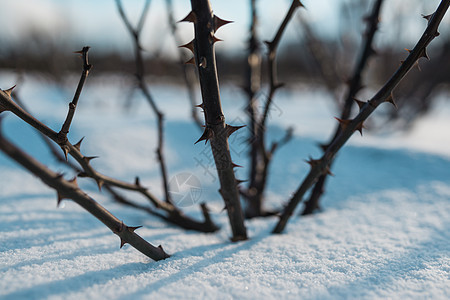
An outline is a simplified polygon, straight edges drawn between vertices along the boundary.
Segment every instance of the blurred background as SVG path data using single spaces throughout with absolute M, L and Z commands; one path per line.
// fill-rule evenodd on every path
M 1 0 L 0 25 L 2 29 L 0 37 L 0 70 L 9 74 L 38 74 L 43 78 L 64 84 L 68 74 L 80 71 L 79 59 L 72 53 L 86 45 L 91 46 L 90 57 L 96 76 L 103 74 L 133 75 L 135 65 L 132 40 L 123 23 L 114 0 L 65 0 Z M 288 83 L 287 87 L 304 83 L 327 89 L 338 101 L 357 59 L 366 25 L 363 19 L 369 14 L 373 1 L 365 0 L 302 0 L 306 8 L 298 10 L 283 37 L 277 57 L 279 80 Z M 381 13 L 381 22 L 375 40 L 376 57 L 372 58 L 364 76 L 365 89 L 361 91 L 362 97 L 370 97 L 389 77 L 407 55 L 405 48 L 412 48 L 424 30 L 427 21 L 420 16 L 431 14 L 436 8 L 440 1 L 400 0 L 386 0 Z M 385 116 L 403 127 L 408 127 L 417 116 L 428 111 L 436 94 L 448 89 L 450 78 L 450 18 L 447 14 L 440 28 L 441 36 L 435 40 L 429 50 L 430 62 L 420 61 L 421 72 L 412 71 L 408 78 L 396 91 L 398 110 L 390 110 Z M 169 11 L 176 20 L 181 20 L 190 10 L 190 2 L 186 0 L 151 0 L 149 13 L 143 28 L 141 45 L 144 50 L 145 65 L 150 81 L 159 80 L 183 84 L 179 60 L 181 51 L 189 58 L 190 52 L 178 48 L 177 40 L 172 33 L 169 18 Z M 245 81 L 244 77 L 248 52 L 249 29 L 251 16 L 250 1 L 236 0 L 210 0 L 214 11 L 219 17 L 235 22 L 221 28 L 217 36 L 225 41 L 216 44 L 218 67 L 221 83 L 228 82 L 241 86 Z M 292 1 L 258 0 L 257 4 L 258 20 L 257 31 L 263 59 L 267 53 L 263 41 L 272 39 Z M 137 23 L 145 1 L 129 0 L 122 2 L 126 13 L 131 20 Z M 185 44 L 193 38 L 193 25 L 186 23 L 176 23 L 178 38 Z M 268 76 L 263 62 L 263 81 Z M 2 89 L 10 82 L 0 82 Z M 168 10 L 168 2 L 172 3 L 172 9 Z

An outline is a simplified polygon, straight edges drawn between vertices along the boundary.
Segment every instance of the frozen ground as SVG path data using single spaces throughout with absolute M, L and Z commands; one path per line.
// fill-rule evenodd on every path
M 93 182 L 81 181 L 82 187 L 128 225 L 144 225 L 138 232 L 151 243 L 162 246 L 173 257 L 156 263 L 129 246 L 119 249 L 119 239 L 97 220 L 70 201 L 65 201 L 63 207 L 56 208 L 56 194 L 0 153 L 0 299 L 153 299 L 157 298 L 210 299 L 372 299 L 376 298 L 409 299 L 448 299 L 450 295 L 450 134 L 450 105 L 441 101 L 431 115 L 422 118 L 408 134 L 355 135 L 339 155 L 323 203 L 324 211 L 314 216 L 302 218 L 293 217 L 283 235 L 270 235 L 276 219 L 251 220 L 247 224 L 251 240 L 230 244 L 228 224 L 217 189 L 217 180 L 211 166 L 207 145 L 194 144 L 200 134 L 191 121 L 184 91 L 177 87 L 160 84 L 152 87 L 156 98 L 166 114 L 166 153 L 171 177 L 187 171 L 201 180 L 202 190 L 197 200 L 209 203 L 215 221 L 223 227 L 217 234 L 204 234 L 181 230 L 144 213 L 118 205 L 97 191 Z M 156 194 L 160 194 L 160 184 L 154 151 L 156 135 L 153 116 L 143 101 L 136 95 L 130 113 L 122 113 L 122 105 L 129 95 L 126 84 L 118 79 L 100 80 L 89 78 L 70 135 L 72 142 L 86 136 L 82 150 L 88 155 L 100 156 L 93 164 L 101 171 L 124 180 L 132 180 L 137 174 Z M 271 118 L 271 137 L 281 136 L 284 127 L 295 126 L 295 138 L 278 152 L 272 166 L 268 197 L 270 206 L 279 207 L 297 187 L 308 168 L 303 159 L 320 155 L 315 143 L 325 141 L 335 123 L 333 109 L 326 94 L 305 88 L 279 93 Z M 71 92 L 27 78 L 19 90 L 21 96 L 37 117 L 58 130 L 64 118 Z M 55 170 L 70 172 L 53 160 L 39 138 L 11 114 L 3 122 L 3 130 L 8 137 Z M 244 121 L 242 96 L 237 88 L 223 87 L 224 109 L 231 123 L 240 124 Z M 245 147 L 240 143 L 239 134 L 231 144 L 232 154 L 236 163 L 246 166 Z M 2 89 L 11 85 L 13 77 L 2 75 L 0 79 Z M 198 206 L 184 207 L 189 214 L 199 217 Z M 239 171 L 238 177 L 245 177 L 245 168 Z

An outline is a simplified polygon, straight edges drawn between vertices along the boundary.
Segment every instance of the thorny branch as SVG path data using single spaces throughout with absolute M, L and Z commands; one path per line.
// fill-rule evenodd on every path
M 154 260 L 161 260 L 170 257 L 167 253 L 165 253 L 161 246 L 155 247 L 136 234 L 135 230 L 140 227 L 130 227 L 126 225 L 79 188 L 75 178 L 70 181 L 65 180 L 62 175 L 55 173 L 39 162 L 21 150 L 4 138 L 0 131 L 0 150 L 36 176 L 40 178 L 43 182 L 57 191 L 58 199 L 58 204 L 64 199 L 71 199 L 94 216 L 104 224 L 114 233 L 120 237 L 121 241 L 120 247 L 128 243 L 142 253 Z
M 152 108 L 157 117 L 158 139 L 157 153 L 161 174 L 163 181 L 163 186 L 166 203 L 163 204 L 152 196 L 152 202 L 157 203 L 156 207 L 163 207 L 170 214 L 166 217 L 160 214 L 152 213 L 161 217 L 170 222 L 187 229 L 191 229 L 203 232 L 213 232 L 219 229 L 212 221 L 205 204 L 200 205 L 205 221 L 200 223 L 183 214 L 173 203 L 170 196 L 168 184 L 168 178 L 163 149 L 164 141 L 164 125 L 163 121 L 164 117 L 163 113 L 159 110 L 153 98 L 145 81 L 145 72 L 142 54 L 142 49 L 140 39 L 141 33 L 148 10 L 150 1 L 148 0 L 146 2 L 137 27 L 133 28 L 124 11 L 120 0 L 116 0 L 117 7 L 124 22 L 133 39 L 135 53 L 136 73 L 136 77 L 139 87 Z M 114 192 L 114 198 L 124 204 L 131 205 L 129 201 L 123 201 L 126 199 Z
M 0 90 L 0 112 L 5 111 L 11 111 L 11 112 L 36 129 L 42 134 L 56 143 L 63 149 L 67 149 L 67 153 L 71 156 L 78 162 L 82 169 L 78 176 L 81 177 L 88 177 L 94 179 L 101 190 L 102 186 L 107 186 L 109 191 L 114 187 L 137 192 L 144 196 L 148 200 L 157 208 L 167 212 L 167 216 L 159 213 L 152 214 L 160 217 L 169 222 L 186 229 L 196 230 L 202 232 L 214 232 L 219 229 L 212 221 L 208 211 L 204 205 L 200 207 L 204 217 L 204 222 L 197 221 L 185 215 L 176 207 L 170 203 L 161 201 L 146 188 L 140 184 L 139 178 L 136 178 L 135 183 L 130 183 L 112 178 L 98 172 L 91 166 L 90 162 L 96 156 L 85 156 L 81 151 L 81 147 L 82 139 L 74 145 L 70 143 L 67 139 L 61 141 L 58 137 L 58 133 L 54 131 L 41 122 L 36 119 L 13 101 L 11 95 L 14 87 L 7 90 Z M 75 171 L 80 172 L 79 168 L 71 163 L 66 161 Z M 54 155 L 61 161 L 59 154 Z M 116 198 L 117 193 L 111 194 Z M 56 153 L 51 146 L 52 153 Z
M 203 124 L 199 117 L 197 110 L 197 103 L 195 93 L 195 71 L 193 68 L 189 68 L 185 62 L 188 60 L 187 56 L 184 51 L 180 49 L 179 54 L 179 63 L 182 69 L 183 73 L 183 79 L 185 83 L 188 93 L 188 97 L 190 101 L 191 105 L 191 116 L 198 128 L 202 129 Z M 182 43 L 178 33 L 175 19 L 173 13 L 173 5 L 172 0 L 166 0 L 166 6 L 167 16 L 171 31 L 176 45 L 181 45 Z M 184 46 L 179 46 L 180 48 Z
M 329 166 L 334 157 L 337 153 L 353 134 L 357 130 L 362 130 L 363 123 L 381 103 L 388 102 L 393 103 L 392 96 L 392 92 L 399 83 L 416 63 L 420 57 L 428 58 L 426 48 L 438 34 L 438 27 L 450 4 L 450 0 L 442 0 L 435 13 L 426 17 L 428 21 L 428 26 L 416 45 L 413 50 L 408 50 L 409 54 L 406 59 L 392 76 L 378 92 L 368 101 L 364 103 L 360 103 L 360 113 L 353 119 L 343 120 L 342 125 L 342 130 L 338 137 L 329 145 L 321 158 L 317 160 L 310 160 L 311 170 L 288 203 L 272 233 L 281 233 L 284 229 L 288 220 L 292 215 L 296 207 L 301 201 L 304 195 L 320 176 L 329 171 Z
M 246 217 L 257 216 L 261 215 L 261 202 L 259 198 L 260 191 L 256 187 L 257 177 L 261 168 L 261 159 L 259 159 L 259 143 L 256 142 L 256 137 L 258 136 L 259 132 L 257 112 L 257 94 L 261 87 L 261 62 L 262 60 L 260 51 L 259 40 L 257 33 L 257 27 L 258 17 L 256 0 L 250 0 L 251 12 L 251 21 L 249 30 L 250 36 L 248 43 L 247 71 L 246 75 L 245 90 L 248 98 L 247 111 L 249 118 L 249 128 L 251 137 L 249 141 L 250 145 L 250 154 L 249 186 L 246 191 L 241 191 L 247 201 L 247 205 L 245 209 L 245 213 Z
M 188 21 L 194 23 L 195 37 L 193 41 L 184 46 L 194 53 L 194 61 L 198 71 L 203 101 L 199 106 L 204 109 L 205 123 L 205 130 L 203 134 L 197 142 L 204 140 L 210 142 L 211 148 L 218 174 L 220 185 L 220 193 L 225 203 L 233 235 L 232 240 L 235 241 L 248 239 L 239 197 L 238 185 L 233 168 L 237 166 L 232 162 L 230 152 L 228 141 L 228 136 L 241 127 L 232 127 L 225 123 L 225 118 L 222 110 L 219 89 L 214 48 L 214 43 L 220 40 L 215 35 L 218 28 L 230 22 L 221 19 L 213 15 L 210 4 L 208 0 L 191 0 L 192 11 L 188 15 L 183 21 Z
M 347 120 L 350 116 L 352 108 L 354 104 L 356 95 L 362 87 L 362 73 L 369 59 L 375 52 L 373 48 L 373 40 L 378 27 L 380 13 L 383 0 L 376 0 L 373 6 L 371 15 L 366 18 L 368 27 L 364 35 L 365 39 L 360 56 L 352 77 L 348 84 L 348 88 L 340 117 L 339 120 Z M 324 191 L 324 187 L 328 174 L 322 174 L 315 185 L 308 201 L 305 202 L 305 206 L 302 215 L 312 214 L 317 209 L 319 209 L 319 200 Z M 342 130 L 342 126 L 338 123 L 332 138 L 328 144 L 323 146 L 324 150 L 337 138 Z M 331 165 L 333 161 L 331 161 L 329 167 L 331 170 Z
M 74 96 L 72 102 L 69 103 L 69 110 L 65 122 L 64 122 L 60 131 L 58 134 L 58 138 L 62 141 L 67 140 L 67 136 L 72 120 L 73 119 L 80 95 L 87 77 L 92 66 L 88 62 L 88 52 L 90 47 L 86 46 L 82 50 L 74 52 L 81 54 L 83 61 L 83 68 L 81 76 Z M 68 150 L 67 148 L 62 148 L 64 152 L 67 161 L 67 156 Z
M 246 210 L 246 218 L 274 215 L 274 212 L 264 212 L 262 209 L 262 203 L 263 195 L 267 181 L 268 171 L 271 159 L 274 152 L 281 143 L 274 142 L 269 150 L 266 150 L 265 142 L 266 122 L 275 92 L 283 85 L 277 82 L 276 59 L 276 54 L 279 43 L 287 25 L 298 7 L 303 7 L 303 4 L 298 0 L 293 0 L 291 5 L 286 15 L 276 33 L 272 41 L 266 43 L 269 49 L 268 56 L 269 88 L 268 96 L 261 116 L 257 118 L 255 106 L 255 95 L 259 86 L 256 81 L 260 79 L 260 71 L 258 68 L 261 60 L 258 57 L 257 39 L 255 26 L 256 20 L 256 9 L 254 0 L 251 2 L 252 6 L 252 23 L 250 29 L 251 36 L 249 41 L 248 72 L 247 92 L 249 100 L 248 111 L 250 116 L 251 132 L 253 136 L 250 153 L 251 162 L 250 171 L 250 181 L 247 191 L 242 192 L 248 203 Z M 287 132 L 282 144 L 290 139 L 292 132 L 291 128 Z
M 136 74 L 137 83 L 147 101 L 150 105 L 157 118 L 158 138 L 158 145 L 156 151 L 160 167 L 163 184 L 163 189 L 165 196 L 165 201 L 172 204 L 172 203 L 169 191 L 167 169 L 163 152 L 164 140 L 164 122 L 163 124 L 164 115 L 159 109 L 151 94 L 149 89 L 145 82 L 145 74 L 144 63 L 142 55 L 142 49 L 140 39 L 140 37 L 147 13 L 149 9 L 150 0 L 146 1 L 137 27 L 133 28 L 123 9 L 122 4 L 120 0 L 115 0 L 121 17 L 133 39 L 135 55 L 136 70 Z
M 270 83 L 269 92 L 264 108 L 262 117 L 260 121 L 260 126 L 264 132 L 268 115 L 273 96 L 277 89 L 282 88 L 283 84 L 278 83 L 276 75 L 277 75 L 276 68 L 276 55 L 278 46 L 280 42 L 282 36 L 285 30 L 287 25 L 291 19 L 294 13 L 298 7 L 305 7 L 299 0 L 293 0 L 291 5 L 283 21 L 275 35 L 272 41 L 266 41 L 267 46 L 269 51 L 268 56 L 269 79 Z

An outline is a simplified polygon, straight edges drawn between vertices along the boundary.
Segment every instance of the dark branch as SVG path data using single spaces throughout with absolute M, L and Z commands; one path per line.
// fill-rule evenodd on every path
M 391 93 L 398 84 L 415 64 L 419 58 L 426 57 L 426 48 L 438 34 L 438 27 L 450 4 L 450 0 L 443 0 L 436 11 L 431 18 L 425 31 L 413 50 L 411 50 L 407 58 L 392 76 L 378 92 L 367 102 L 362 106 L 360 112 L 353 120 L 349 120 L 342 132 L 340 134 L 327 149 L 321 159 L 315 160 L 311 167 L 310 171 L 289 202 L 282 214 L 279 221 L 273 231 L 273 233 L 281 233 L 284 229 L 288 220 L 292 215 L 295 209 L 302 199 L 304 195 L 319 177 L 329 170 L 329 164 L 337 153 L 353 134 L 355 131 L 360 129 L 363 123 L 373 112 L 379 105 L 385 102 L 392 102 Z
M 87 77 L 92 66 L 88 62 L 88 52 L 90 47 L 86 46 L 81 50 L 74 53 L 82 54 L 81 55 L 83 62 L 83 68 L 81 76 L 74 96 L 72 102 L 69 103 L 69 110 L 65 122 L 64 122 L 60 131 L 58 134 L 58 138 L 62 141 L 67 140 L 67 136 L 72 120 L 73 119 L 80 95 Z M 65 155 L 67 160 L 67 153 L 66 149 L 63 149 Z
M 67 181 L 59 174 L 55 173 L 5 139 L 0 132 L 0 150 L 21 165 L 26 169 L 38 177 L 46 184 L 56 190 L 58 195 L 58 204 L 63 199 L 71 199 L 94 216 L 104 224 L 114 233 L 120 237 L 122 246 L 126 243 L 128 243 L 145 255 L 156 261 L 170 257 L 164 251 L 161 246 L 155 247 L 147 242 L 134 232 L 136 228 L 127 226 L 79 188 L 75 180 L 71 181 Z
M 376 0 L 373 6 L 371 15 L 366 19 L 368 23 L 368 28 L 365 34 L 365 39 L 360 56 L 352 77 L 349 83 L 349 85 L 340 117 L 341 120 L 346 120 L 350 117 L 352 109 L 354 105 L 356 96 L 362 86 L 362 73 L 366 66 L 369 59 L 375 52 L 373 49 L 373 40 L 378 27 L 380 13 L 383 0 Z M 305 203 L 305 207 L 301 215 L 306 215 L 313 212 L 320 207 L 318 202 L 324 191 L 324 185 L 328 174 L 324 174 L 318 180 L 309 199 Z M 342 129 L 342 127 L 338 123 L 332 138 L 325 147 L 325 148 L 333 142 L 339 135 Z M 331 169 L 332 160 L 329 168 Z

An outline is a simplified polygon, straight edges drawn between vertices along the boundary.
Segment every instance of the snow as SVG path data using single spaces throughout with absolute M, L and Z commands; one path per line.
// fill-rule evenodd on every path
M 323 201 L 323 211 L 313 216 L 291 218 L 284 234 L 270 235 L 277 218 L 256 219 L 247 222 L 250 241 L 229 243 L 230 230 L 217 189 L 218 184 L 209 161 L 208 146 L 201 143 L 193 145 L 200 133 L 190 119 L 189 105 L 184 88 L 161 83 L 151 85 L 154 95 L 166 116 L 166 153 L 170 176 L 189 171 L 202 182 L 201 200 L 211 207 L 213 219 L 223 228 L 217 233 L 205 234 L 179 229 L 145 213 L 119 205 L 97 190 L 95 183 L 80 179 L 80 184 L 94 198 L 130 226 L 144 225 L 137 232 L 154 245 L 161 244 L 172 257 L 155 263 L 128 245 L 119 250 L 119 239 L 97 220 L 71 201 L 66 201 L 57 209 L 55 192 L 0 154 L 0 299 L 152 299 L 156 298 L 211 299 L 425 299 L 448 299 L 450 295 L 450 141 L 441 129 L 450 127 L 450 108 L 444 97 L 430 114 L 421 118 L 410 132 L 355 135 L 338 156 Z M 98 79 L 91 75 L 82 95 L 70 134 L 72 143 L 86 136 L 81 149 L 88 155 L 100 155 L 92 164 L 103 172 L 131 182 L 136 176 L 157 195 L 161 195 L 161 183 L 155 158 L 156 134 L 154 117 L 138 93 L 134 94 L 130 111 L 124 112 L 125 95 L 120 92 L 124 84 L 114 77 Z M 309 166 L 303 160 L 320 154 L 316 144 L 327 139 L 335 123 L 330 97 L 318 89 L 300 87 L 296 90 L 279 92 L 276 99 L 277 107 L 270 116 L 270 138 L 279 137 L 287 126 L 295 126 L 295 138 L 275 155 L 270 177 L 267 206 L 280 207 L 298 186 Z M 36 116 L 58 130 L 65 115 L 72 88 L 61 89 L 28 76 L 18 91 Z M 11 114 L 3 120 L 3 131 L 8 137 L 54 169 L 66 172 L 67 179 L 73 175 L 70 170 L 56 163 L 38 137 Z M 227 119 L 236 125 L 245 120 L 243 95 L 233 86 L 223 86 L 222 98 Z M 230 145 L 234 161 L 245 167 L 237 173 L 241 178 L 245 176 L 246 150 L 238 138 Z M 198 205 L 182 208 L 190 215 L 200 218 Z M 3 74 L 0 78 L 1 86 L 8 86 L 10 77 Z M 137 201 L 145 202 L 136 195 L 130 194 Z

